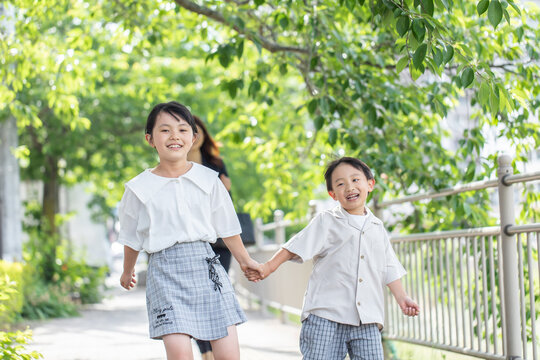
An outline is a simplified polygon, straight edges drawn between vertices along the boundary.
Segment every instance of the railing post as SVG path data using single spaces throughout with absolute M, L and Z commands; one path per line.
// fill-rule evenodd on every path
M 317 212 L 317 204 L 315 200 L 310 200 L 309 203 L 309 215 L 308 213 L 309 221 L 310 221 L 316 216 Z
M 259 248 L 263 246 L 264 242 L 264 233 L 262 229 L 263 224 L 263 220 L 260 218 L 256 218 L 255 221 L 255 236 L 256 246 Z
M 276 226 L 275 229 L 275 243 L 279 245 L 283 244 L 285 241 L 285 226 L 283 225 L 284 213 L 283 211 L 278 209 L 274 213 L 274 222 Z
M 506 231 L 507 227 L 514 224 L 514 200 L 513 189 L 511 185 L 505 185 L 505 177 L 513 174 L 512 164 L 512 160 L 510 156 L 506 154 L 502 154 L 498 159 L 498 176 L 499 182 L 498 186 L 502 250 L 503 268 L 504 308 L 506 323 L 506 360 L 522 359 L 520 312 L 518 281 L 517 246 L 514 236 L 508 235 Z

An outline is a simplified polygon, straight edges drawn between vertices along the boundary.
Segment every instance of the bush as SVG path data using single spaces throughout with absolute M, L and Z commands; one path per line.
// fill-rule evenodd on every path
M 24 300 L 23 297 L 23 265 L 20 263 L 14 263 L 0 260 L 0 302 L 2 305 L 0 309 L 0 324 L 9 324 L 14 322 L 21 312 Z
M 43 358 L 38 352 L 25 352 L 25 346 L 31 338 L 31 333 L 29 329 L 23 332 L 19 331 L 15 332 L 10 332 L 0 331 L 0 360 L 26 360 Z M 13 309 L 23 305 L 18 300 L 20 292 L 17 291 L 17 282 L 10 279 L 6 269 L 9 269 L 9 272 L 20 276 L 22 268 L 6 262 L 2 262 L 0 270 L 5 271 L 0 277 L 0 319 L 10 318 L 14 311 Z
M 28 344 L 29 340 L 31 340 L 31 330 L 27 330 L 23 332 L 22 331 L 12 332 L 4 332 L 0 331 L 0 360 L 23 360 L 38 359 L 43 358 L 41 354 L 35 351 L 28 353 L 25 349 L 24 345 Z

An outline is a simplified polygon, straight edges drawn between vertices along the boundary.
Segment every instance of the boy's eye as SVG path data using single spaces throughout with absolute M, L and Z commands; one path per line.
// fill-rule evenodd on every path
M 352 182 L 356 182 L 360 180 L 356 178 L 352 180 L 354 181 Z

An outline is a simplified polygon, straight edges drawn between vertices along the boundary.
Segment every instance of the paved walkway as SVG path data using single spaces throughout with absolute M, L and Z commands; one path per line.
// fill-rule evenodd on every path
M 42 322 L 34 322 L 30 324 L 33 334 L 33 340 L 29 349 L 36 350 L 43 354 L 45 360 L 142 360 L 165 359 L 165 351 L 161 341 L 152 340 L 148 338 L 147 320 L 144 289 L 136 289 L 128 292 L 117 286 L 112 291 L 111 296 L 102 303 L 85 307 L 80 317 L 64 319 L 55 319 Z M 257 312 L 247 312 L 248 322 L 238 327 L 242 360 L 292 360 L 301 358 L 298 343 L 300 326 L 282 324 L 275 318 L 269 315 L 264 316 Z M 201 359 L 198 349 L 194 343 L 194 359 Z

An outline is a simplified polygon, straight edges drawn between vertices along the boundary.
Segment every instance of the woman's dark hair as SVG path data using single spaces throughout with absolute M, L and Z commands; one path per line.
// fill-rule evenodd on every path
M 145 129 L 145 133 L 151 135 L 157 119 L 158 115 L 162 112 L 166 112 L 177 120 L 183 119 L 190 125 L 193 130 L 193 134 L 197 134 L 197 127 L 191 113 L 187 108 L 187 107 L 175 101 L 171 101 L 171 102 L 156 104 L 148 116 L 146 125 Z
M 204 158 L 206 158 L 209 162 L 218 167 L 221 168 L 223 167 L 223 161 L 219 154 L 219 148 L 217 144 L 208 131 L 204 123 L 198 116 L 195 115 L 193 116 L 195 124 L 201 129 L 204 136 L 204 139 L 202 144 L 200 150 Z
M 324 175 L 326 182 L 327 190 L 332 191 L 333 189 L 331 181 L 332 181 L 332 175 L 335 170 L 340 164 L 345 163 L 350 165 L 359 170 L 363 172 L 367 180 L 375 179 L 370 169 L 365 163 L 358 159 L 350 157 L 342 157 L 342 158 L 332 161 L 328 166 L 326 171 Z

